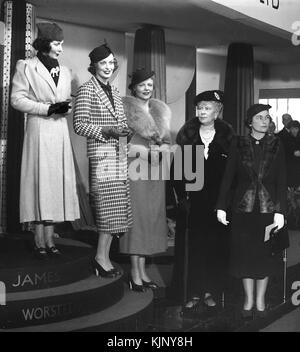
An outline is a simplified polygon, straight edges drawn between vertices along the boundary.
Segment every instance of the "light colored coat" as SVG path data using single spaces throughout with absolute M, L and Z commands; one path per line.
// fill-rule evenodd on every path
M 49 72 L 37 57 L 35 58 L 18 61 L 12 83 L 11 104 L 16 109 L 27 114 L 27 121 L 23 147 L 21 172 L 20 207 L 20 221 L 24 222 L 48 220 L 56 222 L 67 221 L 72 221 L 80 217 L 78 200 L 76 188 L 76 181 L 72 150 L 66 118 L 69 114 L 47 116 L 49 105 L 70 99 L 71 87 L 71 73 L 66 67 L 60 66 L 60 74 L 57 87 Z
M 129 127 L 133 132 L 133 136 L 130 142 L 129 172 L 130 182 L 130 194 L 132 202 L 133 225 L 128 234 L 120 239 L 120 251 L 126 254 L 147 256 L 163 252 L 167 249 L 167 238 L 168 230 L 166 214 L 165 183 L 163 177 L 159 177 L 160 171 L 163 167 L 163 163 L 159 163 L 159 157 L 156 161 L 151 156 L 151 166 L 148 161 L 150 150 L 157 143 L 161 144 L 158 150 L 167 152 L 170 141 L 170 130 L 171 110 L 165 103 L 157 99 L 150 99 L 149 104 L 149 111 L 147 111 L 139 99 L 134 97 L 124 97 L 123 101 Z M 136 177 L 137 161 L 139 166 L 138 171 L 138 178 Z M 162 176 L 167 170 L 161 172 Z

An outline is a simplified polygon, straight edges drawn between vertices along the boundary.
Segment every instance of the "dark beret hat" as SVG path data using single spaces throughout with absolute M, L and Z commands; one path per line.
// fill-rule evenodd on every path
M 131 82 L 128 87 L 131 90 L 135 85 L 140 83 L 154 76 L 155 74 L 155 72 L 144 68 L 140 68 L 133 72 L 131 76 Z
M 106 43 L 102 45 L 97 47 L 92 50 L 89 55 L 91 62 L 94 63 L 98 62 L 106 58 L 111 54 L 113 54 L 113 53 Z
M 222 91 L 218 90 L 212 90 L 208 91 L 205 91 L 197 95 L 194 100 L 194 105 L 197 105 L 199 102 L 204 101 L 213 101 L 218 102 L 223 104 L 224 94 Z
M 288 123 L 287 128 L 289 129 L 294 127 L 295 128 L 299 128 L 300 130 L 300 125 L 299 121 L 295 120 L 292 120 Z
M 272 107 L 268 104 L 254 104 L 250 106 L 247 111 L 247 122 L 250 119 L 252 119 L 252 117 L 262 111 L 268 110 Z
M 42 22 L 37 24 L 38 32 L 38 38 L 43 39 L 45 39 L 51 41 L 63 41 L 64 39 L 63 32 L 61 28 L 55 23 L 47 23 Z

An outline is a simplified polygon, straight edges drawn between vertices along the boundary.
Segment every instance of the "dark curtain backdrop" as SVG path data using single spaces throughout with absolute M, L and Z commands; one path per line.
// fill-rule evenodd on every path
M 17 232 L 21 230 L 21 226 L 19 222 L 19 206 L 20 178 L 21 160 L 24 132 L 24 114 L 13 109 L 9 103 L 8 112 L 7 158 L 7 232 Z M 13 76 L 17 60 L 25 57 L 25 42 L 26 20 L 26 2 L 23 0 L 13 1 L 12 30 L 11 61 L 11 77 Z
M 139 68 L 144 68 L 155 71 L 155 89 L 153 97 L 161 100 L 166 102 L 166 66 L 165 57 L 166 53 L 165 42 L 165 34 L 163 29 L 155 26 L 148 25 L 137 30 L 135 34 L 134 45 L 133 70 L 134 71 Z
M 252 45 L 243 43 L 231 43 L 228 49 L 227 62 L 224 91 L 225 95 L 224 100 L 225 100 L 224 107 L 224 119 L 232 125 L 237 134 L 244 135 L 247 130 L 244 124 L 247 108 L 254 102 L 254 68 L 253 49 Z

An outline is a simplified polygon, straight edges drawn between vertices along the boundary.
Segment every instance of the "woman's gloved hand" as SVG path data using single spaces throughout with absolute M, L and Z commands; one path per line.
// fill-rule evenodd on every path
M 277 228 L 276 232 L 277 231 L 284 227 L 284 223 L 285 223 L 284 219 L 284 215 L 279 213 L 274 213 L 274 217 L 273 222 L 277 227 Z
M 130 130 L 126 128 L 120 128 L 113 126 L 104 126 L 106 127 L 102 127 L 102 133 L 107 139 L 110 138 L 118 139 L 121 137 L 127 137 L 129 134 Z
M 223 225 L 227 226 L 229 223 L 226 218 L 227 216 L 226 212 L 223 210 L 218 209 L 217 212 L 217 217 L 218 221 L 222 223 Z
M 53 114 L 63 114 L 67 112 L 71 108 L 70 103 L 69 101 L 65 101 L 63 102 L 55 103 L 50 105 L 47 116 L 51 116 Z

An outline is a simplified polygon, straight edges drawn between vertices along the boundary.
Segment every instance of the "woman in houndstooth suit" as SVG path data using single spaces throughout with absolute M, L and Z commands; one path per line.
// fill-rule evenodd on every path
M 76 97 L 74 116 L 74 129 L 76 133 L 87 138 L 87 149 L 90 165 L 90 192 L 95 212 L 97 228 L 99 235 L 97 253 L 93 263 L 96 275 L 107 277 L 113 277 L 120 274 L 110 261 L 109 253 L 113 235 L 119 235 L 125 233 L 131 225 L 132 221 L 127 170 L 127 139 L 129 132 L 120 95 L 116 88 L 110 85 L 109 81 L 116 67 L 116 59 L 108 46 L 104 44 L 94 49 L 89 55 L 91 62 L 89 70 L 93 75 L 90 80 L 80 87 Z

